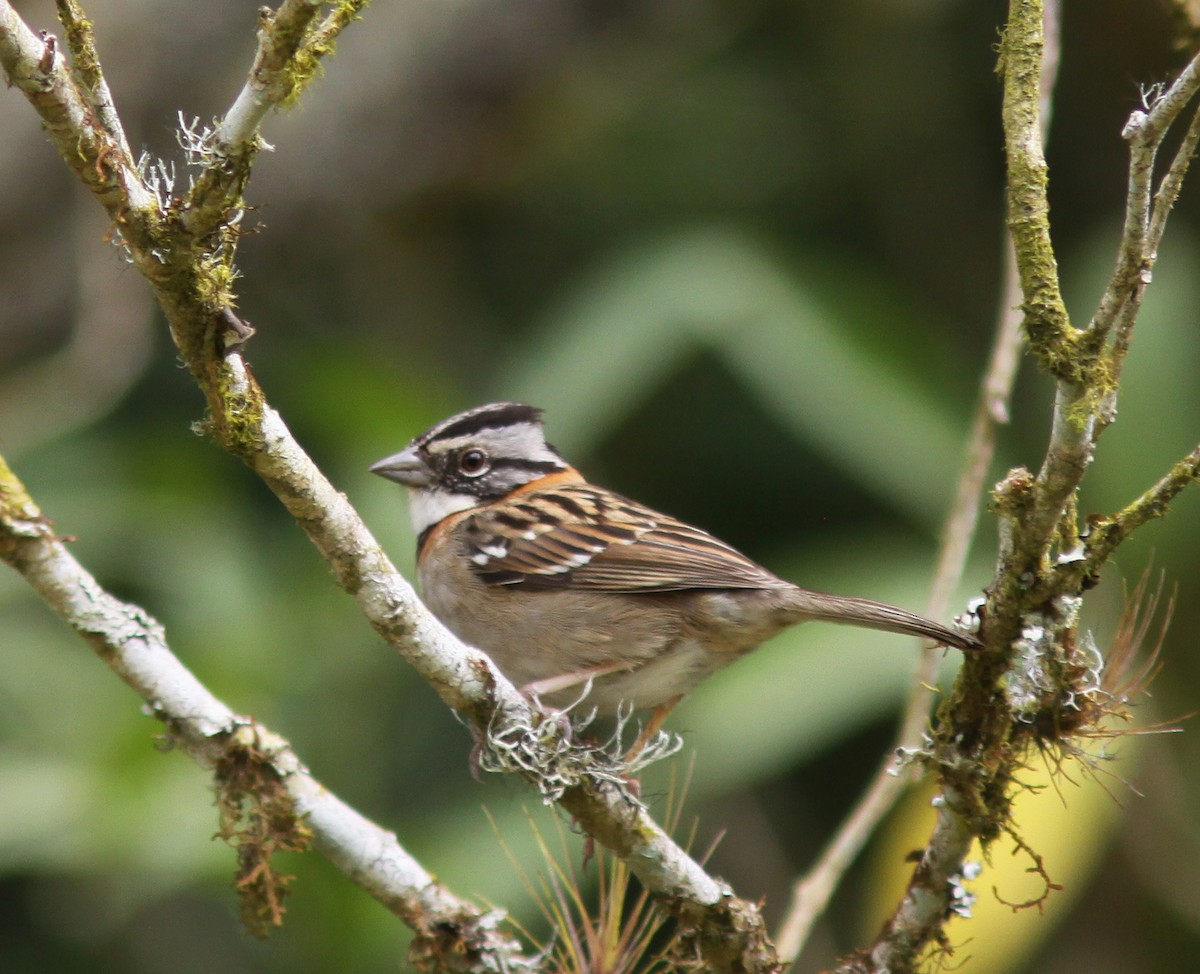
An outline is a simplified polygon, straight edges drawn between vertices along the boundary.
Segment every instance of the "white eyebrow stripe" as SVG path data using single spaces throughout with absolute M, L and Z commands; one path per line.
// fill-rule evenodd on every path
M 539 425 L 528 423 L 518 423 L 504 428 L 485 429 L 473 434 L 445 439 L 433 439 L 426 446 L 431 453 L 445 454 L 468 447 L 477 447 L 487 452 L 494 458 L 521 459 L 541 463 L 550 463 L 565 468 L 566 462 L 546 444 L 543 431 Z

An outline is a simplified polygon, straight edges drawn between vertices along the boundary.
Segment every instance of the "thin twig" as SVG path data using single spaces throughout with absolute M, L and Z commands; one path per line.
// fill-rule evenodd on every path
M 776 943 L 782 960 L 794 961 L 802 949 L 814 921 L 824 911 L 838 883 L 876 827 L 911 781 L 911 776 L 897 756 L 921 748 L 942 650 L 935 647 L 923 650 L 893 750 L 880 765 L 863 796 L 810 870 L 796 882 Z M 1008 255 L 1001 307 L 993 348 L 979 397 L 952 508 L 948 515 L 928 608 L 930 618 L 944 615 L 962 575 L 980 511 L 983 487 L 993 457 L 997 425 L 1008 420 L 1007 406 L 1019 361 L 1020 317 L 1015 311 L 1021 295 L 1010 248 L 1006 248 Z
M 106 129 L 76 85 L 55 37 L 48 33 L 38 36 L 31 31 L 7 0 L 0 0 L 0 63 L 8 84 L 19 89 L 36 109 L 51 140 L 70 169 L 93 193 L 115 221 L 127 216 L 142 223 L 157 216 L 156 200 L 142 183 L 127 153 L 121 150 L 125 138 L 118 122 L 110 118 L 103 123 L 113 125 L 113 135 Z
M 239 208 L 241 192 L 249 175 L 251 162 L 257 151 L 265 145 L 259 137 L 260 126 L 271 110 L 292 103 L 317 73 L 320 59 L 332 52 L 336 36 L 355 19 L 369 0 L 343 0 L 319 23 L 313 24 L 327 0 L 284 0 L 274 12 L 265 7 L 261 12 L 256 55 L 247 79 L 237 97 L 211 134 L 204 171 L 196 178 L 181 216 L 182 224 L 196 237 L 204 237 L 224 221 L 229 210 Z
M 1105 426 L 1111 423 L 1116 413 L 1116 390 L 1131 340 L 1144 289 L 1150 283 L 1152 271 L 1169 215 L 1179 197 L 1187 171 L 1200 143 L 1200 106 L 1198 106 L 1175 154 L 1155 193 L 1147 229 L 1142 244 L 1145 256 L 1144 265 L 1137 280 L 1127 287 L 1127 297 L 1117 314 L 1115 332 L 1111 353 L 1112 389 L 1104 404 L 1101 415 Z
M 1162 92 L 1155 91 L 1145 110 L 1134 111 L 1127 122 L 1122 133 L 1129 143 L 1130 159 L 1125 217 L 1116 264 L 1111 280 L 1088 327 L 1102 344 L 1119 321 L 1129 328 L 1136 315 L 1144 288 L 1148 284 L 1168 214 L 1175 201 L 1196 146 L 1197 125 L 1194 119 L 1156 193 L 1152 195 L 1156 157 L 1169 128 L 1200 89 L 1200 58 L 1199 54 L 1185 68 L 1174 82 Z M 1127 332 L 1117 340 L 1126 348 L 1130 337 Z M 1132 301 L 1134 309 L 1126 308 Z
M 231 154 L 256 138 L 262 121 L 273 108 L 291 96 L 296 82 L 294 58 L 303 43 L 307 31 L 323 5 L 325 0 L 284 0 L 274 13 L 264 7 L 260 15 L 259 43 L 254 62 L 246 82 L 234 102 L 217 127 L 214 140 L 222 153 Z
M 997 428 L 1009 420 L 1008 409 L 1020 357 L 1021 287 L 1011 242 L 1006 241 L 1002 294 L 993 346 L 981 387 L 952 506 L 947 516 L 926 614 L 933 619 L 945 616 L 962 577 L 981 509 L 985 481 L 993 459 Z M 814 921 L 825 909 L 838 883 L 874 830 L 910 782 L 911 775 L 896 756 L 920 749 L 933 697 L 932 689 L 943 652 L 935 646 L 923 649 L 893 750 L 879 767 L 863 795 L 811 869 L 796 882 L 776 942 L 781 960 L 792 963 L 803 949 Z M 1048 0 L 1045 12 L 1046 43 L 1040 82 L 1043 140 L 1047 137 L 1060 52 L 1061 8 L 1058 0 Z
M 1147 242 L 1149 253 L 1156 255 L 1165 229 L 1167 218 L 1179 196 L 1184 178 L 1200 142 L 1200 106 L 1194 112 L 1191 122 L 1155 195 Z
M 1095 578 L 1118 546 L 1138 528 L 1151 520 L 1165 515 L 1171 502 L 1186 488 L 1200 480 L 1200 445 L 1190 453 L 1177 462 L 1167 474 L 1135 500 L 1116 514 L 1094 524 L 1084 543 L 1085 557 L 1078 561 L 1065 563 L 1059 567 L 1059 581 L 1077 575 L 1080 584 Z
M 312 29 L 305 42 L 305 48 L 311 52 L 314 58 L 322 57 L 330 53 L 337 38 L 344 29 L 355 20 L 359 19 L 362 12 L 368 5 L 371 0 L 343 0 L 343 2 L 337 3 L 321 22 Z

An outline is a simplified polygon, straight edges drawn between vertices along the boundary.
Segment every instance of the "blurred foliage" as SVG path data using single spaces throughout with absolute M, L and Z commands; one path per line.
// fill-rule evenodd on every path
M 529 3 L 377 4 L 339 42 L 338 56 L 294 112 L 269 121 L 241 252 L 240 311 L 258 327 L 249 358 L 273 403 L 407 571 L 414 542 L 399 492 L 364 471 L 446 413 L 500 396 L 546 406 L 552 439 L 596 480 L 708 527 L 799 583 L 920 606 L 994 319 L 1001 262 L 1002 174 L 993 48 L 1004 5 L 961 1 Z M 203 408 L 136 276 L 102 240 L 106 227 L 51 153 L 28 106 L 11 91 L 0 102 L 0 448 L 102 583 L 159 616 L 179 656 L 226 701 L 289 737 L 319 779 L 389 829 L 456 891 L 508 906 L 535 929 L 539 916 L 479 807 L 486 804 L 526 872 L 539 868 L 518 783 L 470 779 L 464 728 L 370 631 L 286 514 L 248 472 L 188 430 Z M 6 972 L 394 971 L 406 940 L 400 925 L 317 856 L 294 856 L 286 926 L 263 944 L 238 931 L 231 851 L 211 840 L 219 824 L 208 780 L 181 755 L 157 753 L 157 728 L 127 691 L 9 573 L 0 575 L 0 955 Z M 671 721 L 697 755 L 691 803 L 703 845 L 726 829 L 712 867 L 777 916 L 794 875 L 810 863 L 886 749 L 913 660 L 898 639 L 819 626 L 798 628 L 702 687 Z M 1149 739 L 1123 762 L 1112 798 L 1063 796 L 1071 828 L 1036 833 L 1038 850 L 1069 893 L 993 971 L 1192 971 L 1200 961 L 1200 748 L 1189 734 Z M 1050 152 L 1055 231 L 1074 315 L 1086 318 L 1112 263 L 1125 176 L 1120 128 L 1139 90 L 1180 65 L 1159 0 L 1097 0 L 1067 7 L 1064 63 Z M 1126 372 L 1119 423 L 1105 435 L 1084 496 L 1085 511 L 1124 505 L 1198 440 L 1200 198 L 1193 178 L 1168 235 Z M 86 6 L 132 143 L 171 156 L 176 112 L 211 118 L 233 99 L 253 51 L 253 4 L 94 0 Z M 1200 624 L 1200 499 L 1193 493 L 1130 545 L 1085 609 L 1101 646 L 1116 624 L 1122 584 L 1153 558 L 1181 594 L 1149 720 L 1195 710 L 1200 667 L 1189 636 Z M 920 836 L 902 813 L 852 875 L 801 964 L 809 970 L 864 936 L 864 890 L 880 889 Z M 1023 374 L 995 470 L 1038 462 L 1050 411 L 1047 382 Z M 986 518 L 963 598 L 987 581 L 994 544 Z M 56 29 L 49 0 L 17 4 L 34 28 Z M 665 770 L 647 780 L 647 795 L 665 792 Z

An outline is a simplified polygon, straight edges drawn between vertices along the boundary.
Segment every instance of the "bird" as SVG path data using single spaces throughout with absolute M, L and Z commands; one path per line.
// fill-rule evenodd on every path
M 978 637 L 886 603 L 813 591 L 785 581 L 710 533 L 590 482 L 546 440 L 542 409 L 516 402 L 496 402 L 453 415 L 413 439 L 402 451 L 375 462 L 369 471 L 406 487 L 417 544 L 416 575 L 423 603 L 461 640 L 485 652 L 503 674 L 529 696 L 551 707 L 564 708 L 583 699 L 599 715 L 617 714 L 624 708 L 651 712 L 639 738 L 639 745 L 656 733 L 674 706 L 706 678 L 741 658 L 783 629 L 812 619 L 917 636 L 966 651 L 980 647 Z

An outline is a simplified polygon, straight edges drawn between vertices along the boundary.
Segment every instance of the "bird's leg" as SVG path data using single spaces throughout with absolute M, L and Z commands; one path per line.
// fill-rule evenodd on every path
M 603 664 L 530 682 L 518 688 L 524 695 L 536 699 L 543 695 L 577 686 L 612 673 L 634 668 L 638 662 L 619 661 Z
M 635 667 L 636 663 L 617 661 L 533 681 L 518 688 L 521 693 L 540 706 L 540 695 L 554 693 L 581 685 L 585 687 L 579 699 L 560 710 L 554 709 L 565 739 L 570 739 L 572 728 L 569 712 L 586 699 L 590 692 L 592 683 L 596 678 Z
M 667 717 L 674 708 L 683 698 L 681 694 L 659 705 L 654 708 L 640 734 L 624 757 L 625 764 L 629 764 L 649 743 L 661 728 Z

